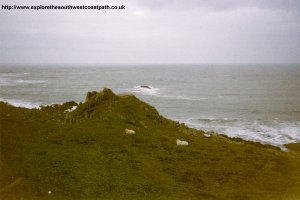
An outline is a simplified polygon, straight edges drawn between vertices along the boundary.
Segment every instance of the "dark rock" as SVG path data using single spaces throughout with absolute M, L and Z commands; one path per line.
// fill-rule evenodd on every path
M 142 88 L 151 89 L 153 89 L 151 87 L 146 85 L 139 86 Z

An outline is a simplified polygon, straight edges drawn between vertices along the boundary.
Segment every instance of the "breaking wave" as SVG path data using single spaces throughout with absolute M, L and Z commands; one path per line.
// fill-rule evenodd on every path
M 152 86 L 148 86 L 148 85 L 146 86 L 134 86 L 132 90 L 131 88 L 131 92 L 140 94 L 145 95 L 158 95 L 160 90 L 159 88 L 156 88 Z
M 193 118 L 185 121 L 188 126 L 206 131 L 215 131 L 215 132 L 227 135 L 230 137 L 237 137 L 241 138 L 245 140 L 259 142 L 264 144 L 268 144 L 280 147 L 281 149 L 286 150 L 284 144 L 300 142 L 300 129 L 299 122 L 295 121 L 281 121 L 277 119 L 271 120 L 261 120 L 245 121 L 237 119 L 231 119 L 223 118 L 219 119 L 213 118 L 205 118 L 197 119 Z
M 16 80 L 17 83 L 32 84 L 37 84 L 46 83 L 46 81 L 42 80 Z
M 167 99 L 174 100 L 178 100 L 195 101 L 201 101 L 209 99 L 205 97 L 201 98 L 197 97 L 192 97 L 181 95 L 170 95 L 163 92 L 162 92 L 160 88 L 156 88 L 152 86 L 144 85 L 140 86 L 135 86 L 129 90 L 129 91 L 137 94 L 148 95 L 158 96 L 156 97 Z
M 7 103 L 16 107 L 21 107 L 28 108 L 32 109 L 33 108 L 39 109 L 41 105 L 41 103 L 34 103 L 26 101 L 19 100 L 13 99 L 6 99 L 0 98 L 0 101 L 4 102 L 8 102 Z

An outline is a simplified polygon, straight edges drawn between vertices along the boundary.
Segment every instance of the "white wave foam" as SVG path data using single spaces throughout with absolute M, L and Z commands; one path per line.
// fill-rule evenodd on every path
M 17 83 L 34 84 L 37 84 L 46 83 L 46 81 L 42 80 L 16 80 Z
M 201 101 L 209 99 L 210 98 L 204 97 L 193 97 L 181 95 L 170 95 L 161 93 L 161 89 L 160 88 L 156 88 L 152 86 L 148 85 L 142 85 L 140 86 L 134 86 L 134 87 L 130 89 L 130 93 L 131 92 L 144 95 L 149 95 L 158 96 L 159 98 L 163 98 L 173 100 L 178 100 L 195 101 Z M 125 91 L 126 93 L 126 90 Z
M 4 102 L 8 102 L 7 103 L 16 107 L 21 107 L 33 109 L 32 108 L 40 109 L 41 104 L 39 103 L 34 103 L 26 101 L 19 100 L 13 99 L 4 99 L 0 98 L 0 101 Z
M 7 72 L 0 72 L 0 76 L 8 77 L 12 78 L 11 77 L 15 78 L 13 77 L 24 77 L 24 75 L 28 75 L 31 73 L 21 73 Z
M 78 106 L 74 106 L 69 109 L 65 110 L 65 112 L 70 112 L 74 111 L 77 107 Z
M 282 121 L 274 120 L 261 120 L 245 121 L 234 119 L 221 119 L 210 118 L 206 119 L 190 119 L 183 122 L 192 127 L 206 131 L 213 131 L 227 135 L 230 137 L 238 137 L 246 140 L 253 141 L 280 147 L 282 150 L 286 150 L 284 144 L 300 142 L 300 127 L 298 124 L 299 122 Z
M 131 91 L 135 93 L 146 95 L 158 95 L 159 93 L 160 88 L 159 90 L 159 88 L 155 88 L 152 86 L 134 86 L 134 87 Z

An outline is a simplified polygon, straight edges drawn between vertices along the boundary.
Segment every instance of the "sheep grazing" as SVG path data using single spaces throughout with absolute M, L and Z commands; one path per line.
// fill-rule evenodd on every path
M 125 128 L 125 133 L 130 135 L 135 134 L 135 131 L 134 130 L 126 129 Z
M 212 136 L 208 133 L 206 133 L 202 136 L 206 137 L 210 137 Z
M 186 141 L 182 141 L 178 139 L 177 138 L 176 143 L 178 146 L 188 146 L 188 142 Z

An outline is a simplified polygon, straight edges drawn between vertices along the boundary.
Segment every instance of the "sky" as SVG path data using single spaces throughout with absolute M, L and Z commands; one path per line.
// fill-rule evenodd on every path
M 35 10 L 10 10 L 0 9 L 0 65 L 20 65 L 24 64 L 47 65 L 90 65 L 113 64 L 161 64 L 176 63 L 180 64 L 201 63 L 300 63 L 300 0 L 294 0 L 142 0 L 26 0 L 0 0 L 1 5 L 102 5 L 125 5 L 125 10 Z

